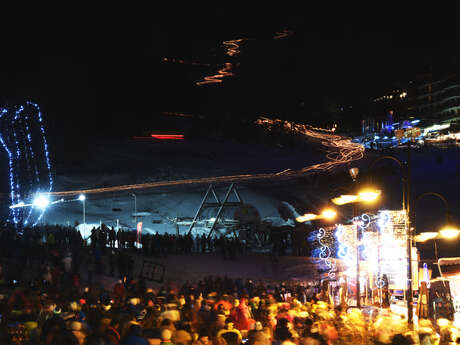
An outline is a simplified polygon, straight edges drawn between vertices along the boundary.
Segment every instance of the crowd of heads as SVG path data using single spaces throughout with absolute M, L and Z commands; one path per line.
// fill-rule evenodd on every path
M 121 344 L 204 345 L 280 345 L 403 344 L 452 344 L 458 337 L 451 321 L 420 319 L 414 331 L 409 326 L 405 317 L 395 313 L 388 308 L 364 308 L 360 310 L 343 306 L 335 306 L 322 284 L 312 282 L 251 280 L 224 276 L 208 276 L 199 281 L 180 284 L 172 282 L 149 284 L 142 277 L 134 275 L 133 262 L 130 258 L 130 247 L 113 250 L 110 246 L 119 247 L 110 241 L 110 228 L 107 233 L 108 242 L 103 248 L 98 237 L 88 245 L 75 229 L 70 227 L 51 226 L 37 229 L 25 229 L 21 235 L 7 229 L 0 233 L 0 314 L 0 344 Z M 180 248 L 187 254 L 187 246 L 192 245 L 192 252 L 197 251 L 195 239 L 183 236 Z M 115 277 L 109 285 L 93 281 L 91 273 Z M 209 248 L 205 238 L 198 248 L 200 253 Z M 108 267 L 104 266 L 101 259 L 104 255 L 112 258 Z M 149 244 L 142 249 L 148 253 Z M 168 249 L 165 255 L 173 254 Z M 87 271 L 88 276 L 80 276 Z
M 103 250 L 109 248 L 128 249 L 132 250 L 142 248 L 142 253 L 147 256 L 164 257 L 171 255 L 184 255 L 214 253 L 220 253 L 224 259 L 235 259 L 239 256 L 251 252 L 253 248 L 252 242 L 247 239 L 242 239 L 234 233 L 223 234 L 215 232 L 212 237 L 207 233 L 193 234 L 187 233 L 183 234 L 159 233 L 142 233 L 138 235 L 137 230 L 110 227 L 102 223 L 99 227 L 93 227 L 87 237 L 83 236 L 76 226 L 47 225 L 24 228 L 20 230 L 12 226 L 5 226 L 0 229 L 0 247 L 9 253 L 15 251 L 19 247 L 27 250 L 45 246 L 52 247 L 77 249 L 82 247 L 99 248 Z M 300 253 L 295 246 L 296 241 L 290 236 L 288 231 L 275 232 L 270 235 L 265 235 L 263 241 L 263 249 L 268 249 L 271 257 L 281 256 L 290 254 L 295 255 L 306 255 L 306 252 Z
M 187 282 L 181 285 L 165 284 L 156 288 L 147 288 L 137 281 L 126 282 L 119 280 L 109 290 L 99 286 L 83 287 L 71 296 L 29 286 L 19 286 L 12 289 L 3 289 L 0 302 L 2 319 L 0 323 L 0 344 L 15 344 L 121 344 L 204 345 L 258 345 L 393 344 L 437 344 L 446 345 L 456 343 L 457 331 L 450 321 L 444 319 L 437 323 L 427 319 L 420 320 L 415 330 L 411 330 L 404 316 L 393 313 L 388 309 L 363 309 L 334 307 L 318 286 L 299 282 L 281 282 L 210 276 L 196 282 Z

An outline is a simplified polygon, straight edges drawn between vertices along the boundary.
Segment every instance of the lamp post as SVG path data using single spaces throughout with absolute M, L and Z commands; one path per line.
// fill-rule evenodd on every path
M 136 228 L 137 226 L 137 204 L 136 195 L 134 193 L 130 194 L 134 197 L 134 207 L 135 223 Z
M 360 276 L 360 256 L 359 243 L 360 239 L 359 235 L 358 226 L 356 226 L 356 284 L 356 289 L 357 309 L 361 308 L 361 297 Z M 357 184 L 356 182 L 359 171 L 357 167 L 349 169 L 349 173 L 352 179 L 353 183 L 353 189 L 357 195 Z M 358 211 L 357 207 L 354 202 L 352 205 L 352 217 L 353 221 L 358 215 Z
M 439 266 L 438 249 L 436 239 L 452 239 L 456 237 L 460 234 L 460 230 L 455 228 L 444 228 L 436 232 L 425 232 L 415 236 L 413 241 L 421 243 L 426 242 L 429 240 L 434 240 L 434 251 L 436 263 L 438 264 L 438 269 L 442 278 L 442 272 Z
M 425 242 L 432 239 L 434 240 L 435 258 L 438 262 L 438 254 L 436 238 L 437 239 L 441 238 L 446 239 L 451 239 L 459 236 L 460 230 L 452 225 L 451 218 L 448 201 L 442 194 L 435 192 L 426 192 L 419 195 L 416 199 L 414 208 L 413 213 L 413 218 L 415 221 L 416 213 L 415 213 L 418 202 L 424 197 L 427 196 L 433 196 L 437 197 L 442 200 L 445 207 L 446 213 L 446 225 L 441 229 L 437 232 L 426 232 L 419 235 L 414 235 L 414 242 Z M 441 275 L 442 275 L 439 265 L 438 264 L 438 269 Z
M 445 207 L 446 213 L 446 224 L 450 224 L 450 212 L 448 202 L 446 198 L 441 194 L 436 192 L 424 192 L 417 197 L 415 201 L 415 205 L 414 207 L 413 214 L 414 220 L 416 215 L 415 210 L 416 212 L 416 207 L 421 199 L 426 196 L 434 196 L 439 198 L 443 203 Z
M 83 218 L 84 230 L 82 231 L 86 231 L 86 223 L 85 210 L 85 206 L 86 196 L 84 194 L 80 194 L 78 200 L 82 201 L 83 205 Z
M 407 164 L 403 164 L 400 160 L 393 156 L 383 156 L 378 158 L 371 163 L 370 169 L 378 162 L 385 159 L 391 159 L 399 165 L 402 175 L 401 179 L 402 183 L 402 206 L 405 211 L 408 218 L 407 235 L 407 256 L 408 260 L 407 265 L 407 273 L 406 296 L 406 304 L 408 312 L 408 324 L 412 329 L 413 323 L 413 303 L 412 280 L 412 256 L 413 230 L 411 224 L 411 198 L 410 194 L 411 188 L 411 152 L 410 145 L 412 138 L 410 138 L 408 146 L 408 157 Z M 406 165 L 406 169 L 402 168 Z M 406 174 L 404 175 L 404 169 Z

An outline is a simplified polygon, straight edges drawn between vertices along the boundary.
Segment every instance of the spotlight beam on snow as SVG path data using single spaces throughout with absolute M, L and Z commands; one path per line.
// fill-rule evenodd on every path
M 51 196 L 66 196 L 82 194 L 91 194 L 128 191 L 182 185 L 241 182 L 281 178 L 293 178 L 315 173 L 330 171 L 337 167 L 363 158 L 365 147 L 358 143 L 353 143 L 350 138 L 340 136 L 333 134 L 334 130 L 327 130 L 299 124 L 293 125 L 286 121 L 276 120 L 265 118 L 259 118 L 256 123 L 267 127 L 274 126 L 275 124 L 304 137 L 305 139 L 318 141 L 326 151 L 326 157 L 328 161 L 321 163 L 307 166 L 299 170 L 286 169 L 276 173 L 248 174 L 225 176 L 202 178 L 177 180 L 169 181 L 160 181 L 138 184 L 134 184 L 100 188 L 55 192 L 47 193 Z

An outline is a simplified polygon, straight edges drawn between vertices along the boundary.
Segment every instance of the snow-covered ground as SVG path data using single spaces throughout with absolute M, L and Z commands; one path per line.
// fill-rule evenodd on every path
M 145 214 L 145 216 L 138 216 L 137 221 L 143 223 L 142 230 L 148 233 L 160 232 L 177 233 L 174 218 L 193 218 L 199 208 L 208 187 L 204 185 L 201 190 L 193 191 L 174 191 L 143 194 L 135 193 L 136 197 L 131 195 L 109 196 L 104 197 L 88 195 L 85 204 L 85 215 L 87 228 L 84 232 L 87 236 L 93 226 L 97 226 L 101 223 L 114 227 L 118 225 L 134 229 L 136 226 L 135 205 L 138 213 Z M 238 189 L 239 193 L 243 202 L 256 206 L 263 220 L 269 220 L 279 224 L 286 224 L 279 216 L 277 208 L 280 201 L 259 192 L 246 189 Z M 83 223 L 83 203 L 78 200 L 72 202 L 52 205 L 42 221 L 51 223 L 75 225 L 75 222 Z M 217 208 L 207 208 L 202 216 L 209 218 L 215 217 Z M 235 211 L 235 207 L 229 207 L 224 215 L 231 218 Z M 221 201 L 227 188 L 217 188 Z M 179 230 L 183 235 L 189 227 L 180 225 Z M 195 228 L 196 232 L 200 230 L 199 226 Z M 213 202 L 212 197 L 207 200 Z M 235 201 L 234 197 L 229 201 Z
M 286 148 L 279 145 L 248 145 L 230 142 L 135 142 L 126 141 L 95 147 L 84 160 L 72 165 L 61 165 L 57 167 L 54 191 L 64 191 L 166 180 L 176 180 L 238 174 L 276 172 L 288 169 L 297 169 L 327 160 L 323 152 L 315 151 L 314 147 Z M 103 223 L 109 226 L 120 226 L 134 229 L 136 225 L 135 211 L 143 212 L 146 216 L 138 216 L 136 221 L 142 221 L 144 232 L 177 233 L 176 224 L 170 219 L 177 218 L 194 218 L 209 185 L 203 183 L 191 186 L 183 186 L 125 192 L 98 194 L 87 194 L 84 202 L 86 229 L 80 226 L 84 233 L 88 234 L 91 228 Z M 280 216 L 277 208 L 281 201 L 292 202 L 289 198 L 289 193 L 280 196 L 278 190 L 287 188 L 281 183 L 266 182 L 262 183 L 235 185 L 243 202 L 255 206 L 259 212 L 261 219 L 278 226 L 287 224 Z M 54 204 L 47 211 L 41 223 L 74 225 L 76 222 L 83 223 L 83 202 L 78 200 L 78 196 L 65 197 L 66 202 Z M 223 183 L 214 187 L 221 201 L 230 184 Z M 209 208 L 203 213 L 204 217 L 213 218 L 218 209 Z M 223 215 L 227 218 L 232 218 L 236 208 L 228 208 Z M 179 230 L 182 234 L 188 230 L 188 226 L 179 226 Z M 229 201 L 236 201 L 235 195 L 231 192 Z M 295 185 L 286 187 L 297 193 Z M 213 201 L 211 194 L 207 201 Z

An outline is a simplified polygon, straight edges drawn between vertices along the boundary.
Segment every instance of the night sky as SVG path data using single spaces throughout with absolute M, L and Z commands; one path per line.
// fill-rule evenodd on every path
M 217 120 L 224 117 L 253 118 L 263 115 L 299 120 L 315 125 L 315 114 L 321 113 L 328 105 L 353 105 L 359 119 L 360 105 L 392 88 L 394 82 L 411 80 L 416 72 L 424 72 L 431 63 L 441 65 L 450 57 L 460 53 L 457 21 L 446 20 L 441 23 L 427 18 L 396 20 L 391 16 L 378 20 L 372 15 L 349 16 L 344 13 L 333 16 L 328 12 L 303 12 L 300 20 L 269 20 L 261 14 L 247 20 L 220 16 L 226 10 L 234 14 L 238 9 L 225 8 L 212 17 L 197 18 L 192 15 L 186 20 L 179 16 L 163 17 L 163 12 L 155 12 L 150 19 L 131 17 L 81 17 L 76 20 L 56 16 L 57 21 L 20 22 L 13 26 L 5 26 L 0 61 L 0 104 L 18 104 L 30 98 L 42 107 L 52 149 L 92 149 L 78 138 L 92 138 L 104 145 L 103 137 L 129 137 L 142 134 L 145 130 L 168 129 L 162 113 L 171 112 L 200 115 Z M 217 71 L 227 61 L 234 66 L 234 76 L 223 79 L 223 83 L 197 86 L 197 82 Z M 242 39 L 240 54 L 232 57 L 226 54 L 223 41 Z M 56 145 L 52 138 L 63 138 L 67 145 Z
M 267 114 L 310 121 L 312 113 L 322 111 L 327 104 L 357 105 L 391 87 L 393 81 L 408 81 L 415 71 L 423 70 L 429 61 L 439 59 L 454 53 L 456 49 L 454 23 L 429 26 L 414 22 L 388 20 L 376 21 L 371 18 L 359 22 L 345 17 L 318 16 L 313 20 L 311 15 L 300 20 L 274 21 L 261 19 L 249 21 L 226 19 L 209 21 L 192 18 L 184 21 L 180 18 L 145 21 L 129 21 L 116 18 L 100 22 L 97 18 L 67 22 L 65 17 L 57 23 L 20 27 L 7 37 L 11 43 L 10 48 L 2 52 L 1 97 L 3 103 L 14 103 L 30 97 L 43 106 L 50 134 L 131 136 L 159 126 L 162 112 L 181 112 L 216 117 L 222 116 L 251 117 Z M 232 62 L 235 75 L 224 79 L 223 83 L 199 86 L 194 84 L 207 75 L 212 75 L 224 62 Z M 239 55 L 231 57 L 225 54 L 223 40 L 243 39 Z M 283 32 L 288 34 L 284 39 L 274 39 L 276 35 Z

